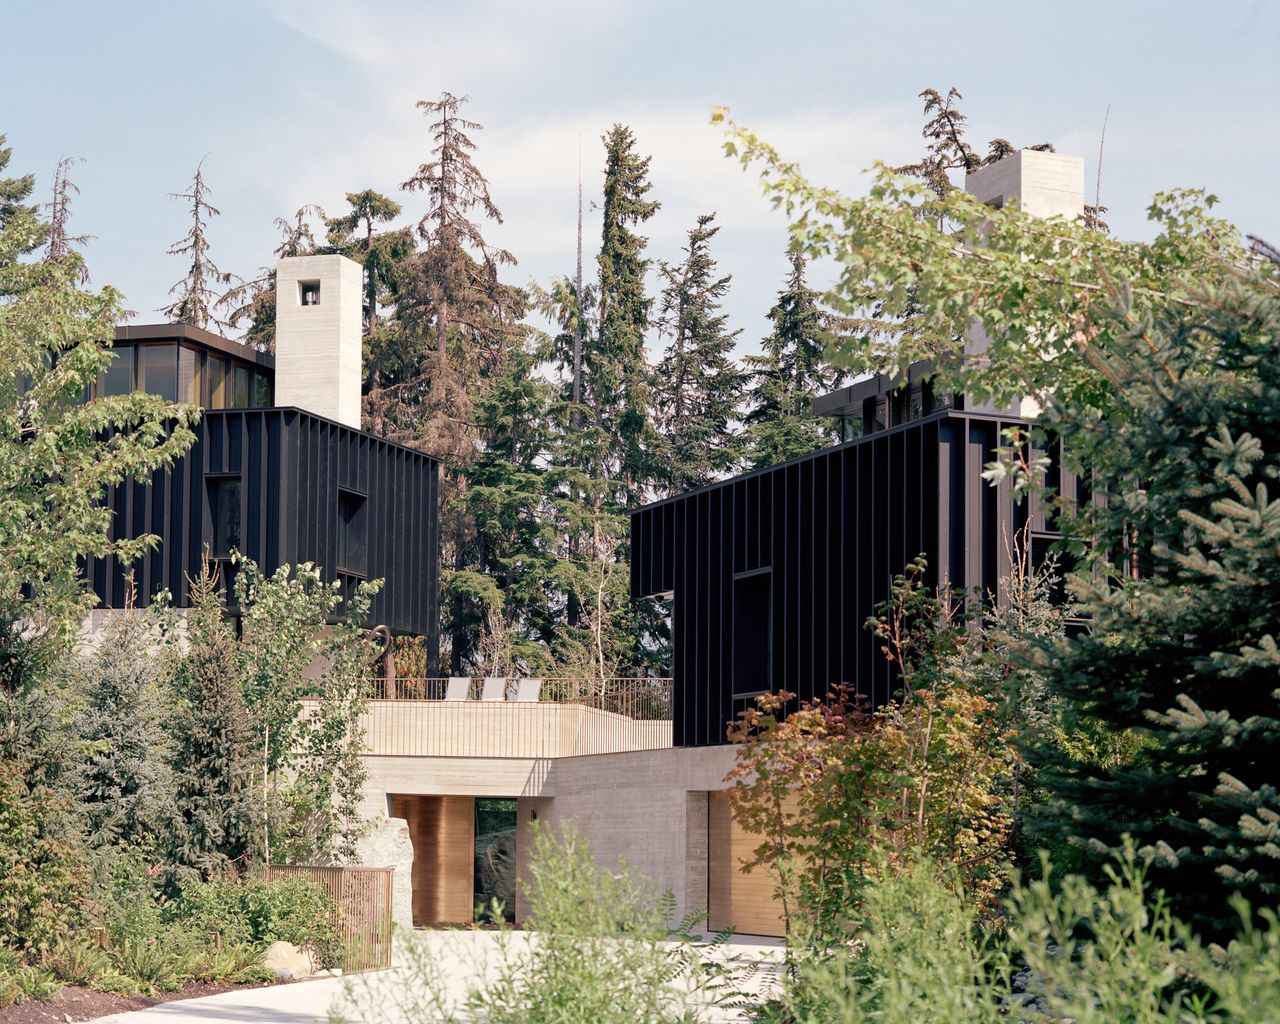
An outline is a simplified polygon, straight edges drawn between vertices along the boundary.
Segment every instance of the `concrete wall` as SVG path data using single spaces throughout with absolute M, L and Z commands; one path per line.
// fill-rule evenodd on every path
M 611 867 L 623 857 L 632 871 L 650 878 L 675 894 L 678 918 L 695 909 L 705 909 L 707 901 L 707 792 L 727 788 L 724 779 L 734 763 L 735 747 L 722 746 L 633 752 L 561 759 L 552 762 L 548 792 L 518 800 L 517 853 L 519 875 L 526 878 L 535 812 L 539 826 L 558 829 L 572 821 L 590 841 L 600 864 Z M 517 921 L 528 911 L 523 898 L 518 893 L 516 907 Z
M 294 406 L 360 430 L 361 424 L 363 271 L 360 265 L 338 254 L 283 258 L 277 264 L 275 405 Z M 301 300 L 301 285 L 308 283 L 319 284 L 319 303 L 305 307 Z

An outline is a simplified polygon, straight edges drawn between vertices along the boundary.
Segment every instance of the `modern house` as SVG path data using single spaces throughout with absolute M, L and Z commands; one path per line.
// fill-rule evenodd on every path
M 999 601 L 1015 535 L 1025 530 L 1037 548 L 1054 536 L 1045 510 L 981 479 L 1006 427 L 1026 423 L 1034 407 L 990 408 L 932 391 L 927 367 L 915 367 L 903 377 L 862 380 L 816 402 L 816 412 L 840 418 L 850 439 L 834 447 L 645 506 L 631 514 L 632 596 L 669 600 L 674 630 L 673 679 L 596 680 L 583 698 L 561 680 L 400 679 L 372 703 L 363 721 L 367 752 L 362 812 L 412 841 L 412 865 L 404 865 L 405 916 L 417 924 L 470 921 L 484 873 L 502 860 L 524 873 L 532 826 L 576 825 L 606 863 L 619 857 L 675 894 L 678 913 L 707 907 L 710 927 L 777 935 L 781 919 L 765 872 L 740 873 L 740 858 L 756 843 L 732 818 L 724 792 L 735 753 L 725 727 L 757 694 L 782 688 L 812 699 L 845 682 L 877 703 L 890 699 L 894 683 L 862 623 L 890 594 L 892 580 L 919 553 L 928 557 L 930 580 Z M 385 578 L 373 622 L 436 639 L 438 627 L 438 465 L 430 458 L 360 431 L 360 268 L 334 255 L 280 261 L 275 360 L 204 332 L 172 325 L 120 329 L 117 358 L 100 383 L 105 390 L 138 387 L 203 405 L 196 446 L 179 465 L 144 486 L 125 485 L 109 495 L 120 529 L 158 533 L 163 544 L 139 566 L 142 594 L 167 586 L 180 601 L 206 547 L 218 558 L 237 546 L 267 567 L 310 559 L 339 579 Z M 1077 216 L 1083 206 L 1083 166 L 1079 158 L 1024 150 L 968 176 L 967 188 L 994 206 L 1015 200 L 1032 213 Z M 93 561 L 85 568 L 108 608 L 123 601 L 122 569 Z M 1080 482 L 1065 475 L 1052 482 L 1064 496 L 1084 498 Z M 975 328 L 968 349 L 979 355 L 986 338 Z
M 183 323 L 118 327 L 114 358 L 95 386 L 106 395 L 140 390 L 202 407 L 193 448 L 170 469 L 110 489 L 106 500 L 115 513 L 112 529 L 122 536 L 157 535 L 161 543 L 131 567 L 106 559 L 89 559 L 84 568 L 104 610 L 124 607 L 130 569 L 141 602 L 165 588 L 179 607 L 187 604 L 189 578 L 198 575 L 207 554 L 229 575 L 233 548 L 251 557 L 268 573 L 281 565 L 314 561 L 332 581 L 386 580 L 371 609 L 372 620 L 396 633 L 425 636 L 432 665 L 438 653 L 439 464 L 435 458 L 361 431 L 361 267 L 338 255 L 285 258 L 278 263 L 276 355 L 259 352 Z

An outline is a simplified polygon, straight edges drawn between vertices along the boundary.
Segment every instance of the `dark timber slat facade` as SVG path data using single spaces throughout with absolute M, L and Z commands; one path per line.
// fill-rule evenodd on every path
M 195 429 L 196 443 L 171 469 L 154 473 L 148 485 L 134 481 L 110 489 L 106 500 L 115 513 L 113 529 L 118 536 L 158 535 L 160 544 L 132 566 L 141 601 L 166 588 L 180 607 L 188 602 L 188 578 L 199 573 L 206 548 L 218 557 L 213 491 L 221 481 L 238 480 L 237 547 L 269 573 L 283 564 L 318 563 L 329 580 L 384 579 L 385 585 L 373 602 L 369 624 L 384 623 L 397 632 L 426 636 L 433 666 L 438 648 L 438 463 L 426 455 L 295 408 L 206 410 Z M 126 602 L 127 568 L 111 559 L 90 559 L 84 568 L 103 606 L 120 609 Z M 344 524 L 340 522 L 344 507 L 359 517 L 357 549 L 353 531 L 345 538 L 354 548 L 346 557 L 357 565 L 341 565 L 339 554 Z
M 726 725 L 757 693 L 786 689 L 805 699 L 823 696 L 832 685 L 847 682 L 876 705 L 888 700 L 895 686 L 887 664 L 863 623 L 890 594 L 892 580 L 919 553 L 928 557 L 928 582 L 999 597 L 1000 579 L 1008 577 L 1013 538 L 1030 520 L 1032 543 L 1050 538 L 1043 512 L 1035 505 L 1013 503 L 1007 484 L 991 487 L 981 477 L 984 464 L 993 460 L 1004 427 L 1023 424 L 1017 419 L 948 409 L 835 447 L 641 508 L 631 514 L 631 585 L 633 597 L 670 597 L 674 631 L 675 745 L 698 746 L 725 742 Z M 1075 480 L 1062 480 L 1062 493 L 1074 493 Z

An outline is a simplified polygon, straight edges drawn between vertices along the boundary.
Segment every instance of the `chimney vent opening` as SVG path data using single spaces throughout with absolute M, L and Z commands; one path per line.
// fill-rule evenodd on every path
M 320 304 L 320 283 L 318 280 L 298 281 L 299 293 L 299 304 L 303 306 L 315 306 Z

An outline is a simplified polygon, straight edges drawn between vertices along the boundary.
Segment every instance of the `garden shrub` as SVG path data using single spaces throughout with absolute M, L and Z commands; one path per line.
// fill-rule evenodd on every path
M 166 907 L 166 918 L 196 932 L 220 932 L 225 943 L 262 947 L 276 941 L 286 941 L 312 952 L 322 966 L 340 966 L 342 959 L 339 912 L 326 888 L 305 878 L 287 878 L 270 882 L 260 879 L 228 881 L 188 882 L 175 900 Z
M 88 909 L 91 874 L 73 839 L 60 834 L 65 823 L 59 796 L 41 786 L 30 790 L 16 763 L 0 761 L 0 943 L 36 953 L 50 947 L 58 938 L 84 923 Z

